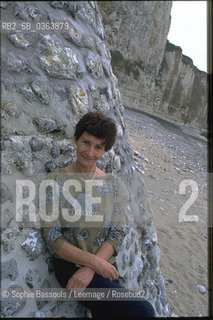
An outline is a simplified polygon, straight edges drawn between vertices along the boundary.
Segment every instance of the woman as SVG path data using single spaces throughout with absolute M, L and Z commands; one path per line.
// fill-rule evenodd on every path
M 86 288 L 122 288 L 119 284 L 119 274 L 116 268 L 115 258 L 121 245 L 125 235 L 123 219 L 121 212 L 125 212 L 125 193 L 118 181 L 116 186 L 110 183 L 106 184 L 107 178 L 106 174 L 96 166 L 97 161 L 103 156 L 105 152 L 111 149 L 116 139 L 117 130 L 114 121 L 103 114 L 98 112 L 90 112 L 83 116 L 77 124 L 74 135 L 74 142 L 76 145 L 76 161 L 70 165 L 63 169 L 58 169 L 51 173 L 48 178 L 58 182 L 59 186 L 67 186 L 68 190 L 72 193 L 72 200 L 80 203 L 83 208 L 83 214 L 79 215 L 79 219 L 76 219 L 74 207 L 79 208 L 76 202 L 72 202 L 71 207 L 66 198 L 61 191 L 59 198 L 60 204 L 60 219 L 57 219 L 53 224 L 43 228 L 43 233 L 48 247 L 54 258 L 54 265 L 55 275 L 62 287 L 71 288 L 78 290 L 83 290 Z M 154 316 L 154 310 L 150 303 L 145 301 L 81 301 L 85 306 L 90 308 L 93 317 L 98 317 L 106 314 L 109 317 Z M 93 211 L 89 216 L 87 211 L 85 201 L 89 201 L 88 194 L 86 190 L 88 181 L 99 181 L 97 188 L 93 188 L 92 201 L 94 205 L 94 199 L 100 197 L 101 201 L 93 207 Z M 86 218 L 90 220 L 92 215 L 99 218 L 94 221 L 87 222 Z M 53 209 L 50 200 L 47 204 L 47 211 Z M 72 186 L 65 183 L 69 178 L 72 183 L 75 182 Z M 71 192 L 69 187 L 73 187 Z M 68 211 L 70 215 L 66 215 Z

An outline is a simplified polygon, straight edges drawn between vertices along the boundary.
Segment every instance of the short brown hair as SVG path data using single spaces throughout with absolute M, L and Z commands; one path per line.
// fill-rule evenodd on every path
M 117 128 L 115 122 L 110 118 L 105 116 L 103 113 L 99 112 L 90 112 L 86 114 L 79 120 L 75 128 L 74 138 L 75 137 L 77 141 L 83 133 L 85 131 L 92 135 L 96 137 L 96 138 L 105 139 L 105 151 L 109 151 L 115 142 L 117 133 Z

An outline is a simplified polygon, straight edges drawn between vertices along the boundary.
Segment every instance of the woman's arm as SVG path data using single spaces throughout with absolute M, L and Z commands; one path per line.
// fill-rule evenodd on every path
M 104 278 L 110 279 L 111 281 L 117 279 L 119 275 L 115 267 L 105 260 L 110 256 L 114 249 L 112 248 L 110 243 L 104 243 L 100 249 L 98 251 L 96 255 L 90 253 L 78 248 L 75 246 L 66 242 L 64 242 L 59 248 L 56 252 L 57 255 L 63 259 L 70 262 L 83 265 L 91 268 L 98 274 Z
M 88 286 L 92 279 L 95 273 L 95 271 L 93 267 L 85 266 L 75 272 L 69 280 L 66 287 L 69 288 L 77 288 L 81 290 L 83 290 Z M 105 260 L 109 260 L 113 254 L 114 253 L 114 249 L 112 245 L 108 242 L 104 242 L 103 244 L 98 250 L 95 255 L 95 256 Z M 115 277 L 107 277 L 112 281 L 118 279 L 119 275 L 118 271 L 117 273 L 113 273 L 117 276 Z
M 102 245 L 98 250 L 95 255 L 101 258 L 102 258 L 107 261 L 112 257 L 115 251 L 114 248 L 111 243 L 110 243 L 106 241 L 102 244 Z

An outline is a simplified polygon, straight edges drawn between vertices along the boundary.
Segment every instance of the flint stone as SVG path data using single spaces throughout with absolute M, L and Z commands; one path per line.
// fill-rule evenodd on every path
M 77 8 L 76 17 L 77 17 L 82 20 L 86 22 L 87 23 L 91 24 L 95 29 L 96 27 L 95 23 L 96 21 L 95 13 L 94 11 L 91 7 L 89 3 L 86 2 L 85 4 L 80 4 L 79 0 L 77 3 Z
M 22 208 L 21 209 L 21 221 L 18 221 L 17 224 L 20 229 L 24 229 L 28 228 L 39 229 L 41 228 L 40 223 L 40 221 L 32 221 L 30 220 L 30 216 L 31 212 L 29 212 L 29 207 L 25 206 Z
M 129 261 L 129 259 L 128 255 L 124 252 L 123 251 L 122 258 L 122 266 L 123 270 L 126 269 Z
M 51 36 L 47 34 L 42 36 L 41 47 L 42 45 L 42 52 L 39 56 L 41 66 L 49 76 L 54 77 L 61 79 L 76 79 L 76 73 L 79 63 L 76 55 L 73 50 L 69 47 L 63 47 L 55 40 Z
M 44 306 L 45 305 L 50 301 L 38 300 L 40 301 L 36 301 L 37 306 L 40 311 Z M 49 282 L 46 278 L 42 283 L 40 288 L 49 288 L 51 287 Z
M 81 38 L 82 40 L 81 34 L 74 26 L 69 23 L 69 27 L 70 26 L 68 30 L 62 33 L 65 39 L 66 39 L 74 43 L 75 45 L 80 46 L 81 44 Z
M 62 9 L 63 9 L 65 4 L 64 1 L 50 1 L 50 5 L 55 8 Z
M 12 116 L 16 116 L 17 118 L 18 114 L 17 108 L 15 104 L 9 101 L 6 101 L 2 103 L 1 108 L 1 116 L 7 120 Z
M 16 4 L 15 11 L 15 16 L 17 16 L 21 18 L 23 20 L 31 21 L 34 20 L 39 20 L 43 21 L 46 20 L 45 17 L 45 15 L 41 13 L 41 12 L 37 6 L 33 4 L 23 3 L 19 2 Z
M 16 300 L 13 298 L 9 298 L 7 299 L 3 299 L 1 302 L 1 311 L 2 317 L 6 317 L 4 318 L 10 317 L 14 314 L 23 309 L 26 303 L 26 298 Z M 13 292 L 11 291 L 16 290 L 19 292 L 23 290 L 23 289 L 21 286 L 17 285 L 11 285 L 8 289 L 8 291 Z
M 18 270 L 17 263 L 15 259 L 10 259 L 9 261 L 3 262 L 2 263 L 2 269 L 1 273 L 2 280 L 4 279 L 8 279 L 15 280 L 18 276 Z
M 13 201 L 13 196 L 9 189 L 5 183 L 1 183 L 0 188 L 0 203 L 2 204 L 7 201 L 9 201 L 7 200 Z
M 56 131 L 62 131 L 64 129 L 64 125 L 62 125 L 59 121 L 51 119 L 45 118 L 34 118 L 33 122 L 42 130 L 48 133 Z
M 5 252 L 8 253 L 15 248 L 15 244 L 17 244 L 17 237 L 19 236 L 20 232 L 17 228 L 10 228 L 12 229 L 7 229 L 3 232 L 2 237 L 2 241 L 3 247 Z
M 88 36 L 83 36 L 82 39 L 82 46 L 86 48 L 93 49 L 94 47 L 94 42 L 93 38 L 87 35 Z
M 68 145 L 64 147 L 60 147 L 62 148 L 60 149 L 63 155 L 66 156 L 74 156 L 75 152 L 74 147 L 72 145 Z
M 40 233 L 38 232 L 34 232 L 29 234 L 30 238 L 29 236 L 21 245 L 21 247 L 25 250 L 30 261 L 32 261 L 36 259 L 42 254 L 44 254 L 46 250 L 46 245 L 45 247 L 44 241 Z
M 131 242 L 130 238 L 127 238 L 126 241 L 126 249 L 128 250 L 130 248 Z
M 25 84 L 24 86 L 19 89 L 19 90 L 24 96 L 24 97 L 30 101 L 36 101 L 36 98 L 33 91 L 32 90 L 32 89 L 29 84 Z
M 146 256 L 150 264 L 157 265 L 159 264 L 160 256 L 160 251 L 159 247 L 155 244 L 156 245 L 153 245 L 152 249 L 148 252 Z
M 22 33 L 17 34 L 13 33 L 15 34 L 11 34 L 8 36 L 11 41 L 15 46 L 16 47 L 26 48 L 30 46 L 31 44 L 32 46 L 32 39 L 30 35 L 28 34 L 20 34 Z
M 50 153 L 53 158 L 56 158 L 60 156 L 60 148 L 59 144 L 55 141 L 54 140 L 52 141 L 53 147 L 51 149 Z
M 129 266 L 133 266 L 135 261 L 135 255 L 133 251 L 134 250 L 130 250 L 130 257 Z
M 41 287 L 42 279 L 42 278 L 37 269 L 31 268 L 27 271 L 27 272 L 25 276 L 25 280 L 27 284 L 30 288 L 39 288 Z
M 22 153 L 20 153 L 18 154 L 16 159 L 15 160 L 16 168 L 20 171 L 22 171 L 29 166 L 29 164 L 32 160 L 32 154 L 29 152 L 28 152 L 24 154 Z
M 33 73 L 34 71 L 30 65 L 29 67 L 29 64 L 20 58 L 15 56 L 13 53 L 9 52 L 7 55 L 7 57 L 6 64 L 11 71 L 20 72 L 24 71 L 29 73 Z
M 134 266 L 130 269 L 129 276 L 130 280 L 133 280 L 137 275 L 137 270 L 136 266 Z
M 52 161 L 48 161 L 45 165 L 45 171 L 48 173 L 52 172 L 54 170 L 58 167 L 58 164 Z
M 31 149 L 33 152 L 41 151 L 43 147 L 43 142 L 34 137 L 32 137 L 29 142 Z
M 105 95 L 107 99 L 107 101 L 111 101 L 112 99 L 112 93 L 110 88 L 108 87 L 99 87 L 97 88 L 100 94 L 101 95 Z
M 135 248 L 134 249 L 135 255 L 137 255 L 139 250 L 138 247 L 137 243 L 135 241 Z
M 45 82 L 41 81 L 34 81 L 30 83 L 30 85 L 32 89 L 36 96 L 42 104 L 44 104 L 48 105 L 50 102 L 50 93 L 49 89 L 46 84 Z
M 18 158 L 15 161 L 16 166 L 18 170 L 22 171 L 26 176 L 32 176 L 37 173 L 41 172 L 42 168 L 42 164 L 40 160 L 35 157 L 32 153 L 28 152 L 26 154 L 22 153 L 23 154 L 19 154 Z
M 99 57 L 94 55 L 94 54 L 90 52 L 87 58 L 86 64 L 87 66 L 87 68 L 91 75 L 95 78 L 101 78 L 103 75 L 103 70 L 101 61 Z
M 201 285 L 197 285 L 196 287 L 198 288 L 200 293 L 205 294 L 206 292 L 206 288 L 205 287 Z
M 150 278 L 147 278 L 145 282 L 145 283 L 148 287 L 152 287 L 153 285 L 153 283 Z
M 8 139 L 11 141 L 11 145 L 12 149 L 19 151 L 21 151 L 25 149 L 24 142 L 23 144 L 22 139 L 16 136 L 13 136 Z
M 166 280 L 170 283 L 171 283 L 175 282 L 171 279 L 168 279 Z
M 80 87 L 75 87 L 77 88 L 70 88 L 72 89 L 66 88 L 66 89 L 68 96 L 69 101 L 73 110 L 76 115 L 82 115 L 88 112 L 89 106 L 89 102 L 87 93 L 84 89 Z
M 113 165 L 114 169 L 118 170 L 116 171 L 120 170 L 121 165 L 120 158 L 118 155 L 116 155 L 113 160 Z
M 64 9 L 64 10 L 69 12 L 74 19 L 75 17 L 75 16 L 77 9 L 77 3 L 73 1 L 72 2 L 68 1 L 50 1 L 50 5 L 51 5 L 55 8 Z
M 138 257 L 136 257 L 135 262 L 136 265 L 139 273 L 141 273 L 143 269 L 143 264 L 142 260 Z
M 13 218 L 14 216 L 12 212 L 8 209 L 4 210 L 1 214 L 1 228 L 4 230 L 6 230 L 9 224 Z

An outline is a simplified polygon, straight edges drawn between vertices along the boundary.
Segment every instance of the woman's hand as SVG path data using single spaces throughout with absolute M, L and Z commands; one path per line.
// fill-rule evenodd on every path
M 69 280 L 66 286 L 66 288 L 72 289 L 70 288 L 79 289 L 78 291 L 82 291 L 88 286 L 92 279 L 95 273 L 95 272 L 92 268 L 85 266 L 75 272 Z
M 104 259 L 97 256 L 96 257 L 94 265 L 94 268 L 95 272 L 104 278 L 106 278 L 110 280 L 111 281 L 116 280 L 119 278 L 119 274 L 115 267 L 105 260 Z

